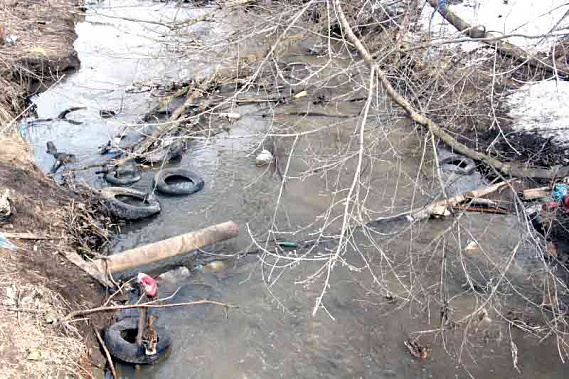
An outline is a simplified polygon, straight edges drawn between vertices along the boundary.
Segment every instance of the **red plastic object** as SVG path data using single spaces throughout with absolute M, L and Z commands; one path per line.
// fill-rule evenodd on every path
M 139 273 L 137 276 L 137 283 L 143 287 L 145 293 L 148 297 L 152 297 L 156 296 L 157 292 L 157 284 L 154 278 L 153 278 L 148 275 L 143 273 Z
M 560 202 L 556 201 L 547 201 L 543 206 L 543 207 L 545 210 L 549 210 L 557 208 L 560 206 Z

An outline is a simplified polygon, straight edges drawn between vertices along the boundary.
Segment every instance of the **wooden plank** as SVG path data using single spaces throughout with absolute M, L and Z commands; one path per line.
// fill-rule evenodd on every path
M 541 198 L 545 198 L 551 194 L 551 188 L 549 187 L 539 187 L 541 188 L 536 188 L 523 190 L 523 196 L 524 200 L 532 200 Z

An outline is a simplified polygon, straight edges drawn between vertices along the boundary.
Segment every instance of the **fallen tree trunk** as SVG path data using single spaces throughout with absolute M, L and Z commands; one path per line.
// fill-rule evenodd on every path
M 553 62 L 553 58 L 547 58 L 542 58 L 530 53 L 519 47 L 504 40 L 483 40 L 479 41 L 497 49 L 503 55 L 513 58 L 521 63 L 530 65 L 535 68 L 542 69 L 552 73 L 561 74 L 565 76 L 569 76 L 569 67 L 559 62 Z M 487 33 L 485 27 L 483 30 L 476 26 L 472 26 L 457 15 L 447 6 L 441 6 L 439 0 L 428 0 L 428 3 L 435 9 L 450 23 L 458 30 L 467 36 L 476 39 L 482 39 L 494 37 L 493 33 Z M 545 62 L 546 59 L 550 62 Z
M 375 67 L 376 74 L 390 98 L 403 108 L 409 117 L 415 122 L 426 127 L 432 133 L 444 142 L 447 146 L 451 147 L 457 152 L 478 161 L 485 163 L 506 176 L 525 177 L 548 179 L 552 180 L 556 178 L 569 176 L 569 166 L 555 166 L 548 169 L 538 168 L 530 168 L 514 164 L 507 164 L 470 148 L 456 140 L 439 126 L 427 117 L 415 111 L 409 102 L 395 90 L 387 78 L 385 73 L 379 66 L 369 52 L 355 35 L 342 9 L 341 0 L 334 0 L 334 4 L 336 9 L 346 37 L 356 48 L 370 68 Z
M 139 266 L 146 265 L 170 258 L 175 257 L 193 250 L 202 248 L 224 240 L 236 237 L 239 232 L 238 226 L 234 222 L 231 221 L 216 225 L 197 231 L 184 234 L 154 243 L 135 248 L 118 254 L 112 255 L 104 259 L 95 260 L 94 263 L 101 273 L 117 274 Z

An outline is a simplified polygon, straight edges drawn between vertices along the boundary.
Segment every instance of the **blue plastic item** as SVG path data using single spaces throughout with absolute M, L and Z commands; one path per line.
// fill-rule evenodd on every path
M 3 233 L 0 233 L 0 246 L 1 248 L 5 248 L 10 250 L 14 250 L 18 249 L 18 247 L 10 242 L 5 236 Z
M 559 183 L 554 185 L 552 192 L 552 198 L 556 201 L 562 201 L 568 194 L 569 196 L 569 185 Z

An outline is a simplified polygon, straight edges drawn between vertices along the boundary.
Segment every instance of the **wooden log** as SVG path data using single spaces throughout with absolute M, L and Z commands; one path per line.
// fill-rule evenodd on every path
M 493 193 L 506 186 L 510 185 L 511 181 L 506 181 L 458 194 L 447 199 L 437 201 L 425 207 L 411 213 L 407 216 L 410 222 L 420 220 L 434 216 L 443 216 L 447 215 L 448 209 L 450 207 L 454 207 L 473 199 L 482 197 Z
M 25 233 L 15 233 L 5 232 L 3 233 L 6 238 L 18 239 L 31 240 L 49 240 L 62 239 L 62 237 L 58 237 L 44 236 L 36 235 L 32 233 L 27 232 Z
M 103 260 L 95 260 L 94 264 L 99 268 L 100 272 L 119 273 L 140 266 L 149 264 L 184 254 L 193 250 L 202 248 L 215 243 L 238 236 L 239 230 L 238 225 L 231 221 L 216 225 L 197 231 L 184 234 L 154 243 L 143 246 L 110 256 Z
M 546 197 L 550 195 L 551 193 L 551 188 L 549 187 L 539 187 L 541 188 L 536 188 L 523 190 L 523 196 L 524 200 L 532 200 Z

